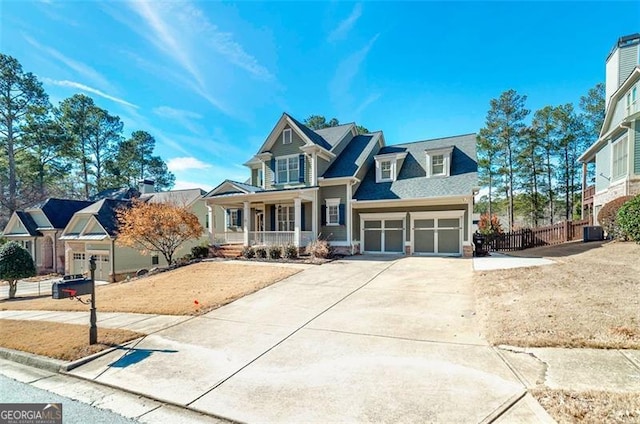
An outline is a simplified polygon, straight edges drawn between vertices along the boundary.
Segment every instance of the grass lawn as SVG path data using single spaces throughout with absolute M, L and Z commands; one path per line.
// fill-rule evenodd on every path
M 0 346 L 11 349 L 23 351 L 67 361 L 72 361 L 143 336 L 142 334 L 127 330 L 98 328 L 98 344 L 89 345 L 89 326 L 36 321 L 6 320 L 2 319 L 0 327 Z
M 232 262 L 201 262 L 174 270 L 135 280 L 96 287 L 96 307 L 99 312 L 128 312 L 177 315 L 195 315 L 209 311 L 288 277 L 300 271 L 298 268 L 255 264 L 244 264 Z M 14 300 L 0 301 L 0 310 L 49 310 L 86 311 L 90 308 L 77 301 L 68 299 L 56 300 L 49 298 L 18 298 Z
M 640 394 L 636 393 L 586 392 L 578 392 L 544 389 L 532 390 L 532 394 L 558 423 L 605 424 L 628 424 L 640 422 Z
M 572 243 L 564 245 L 525 250 L 516 255 L 546 257 L 558 262 L 554 265 L 506 270 L 475 272 L 474 277 L 479 315 L 483 321 L 486 335 L 491 343 L 530 347 L 640 348 L 640 245 L 633 243 L 612 242 L 608 243 Z

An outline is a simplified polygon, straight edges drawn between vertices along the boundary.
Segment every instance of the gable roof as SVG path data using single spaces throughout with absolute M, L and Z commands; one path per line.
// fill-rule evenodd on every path
M 358 201 L 375 200 L 409 199 L 457 196 L 471 196 L 478 184 L 477 177 L 476 138 L 475 133 L 457 136 L 382 147 L 378 154 L 407 152 L 406 157 L 395 181 L 391 182 L 376 183 L 375 166 L 371 166 L 353 198 Z M 426 178 L 426 150 L 444 148 L 453 146 L 450 176 Z
M 332 146 L 332 148 L 336 146 L 345 136 L 349 132 L 355 127 L 355 124 L 351 123 L 347 124 L 344 124 L 332 127 L 314 130 L 317 134 L 321 136 L 326 142 Z
M 38 236 L 42 234 L 37 230 L 37 224 L 29 214 L 23 211 L 16 211 L 15 213 L 17 217 L 22 223 L 29 235 L 34 236 Z
M 315 144 L 327 150 L 331 150 L 333 146 L 326 140 L 317 132 L 309 128 L 305 125 L 301 123 L 291 116 L 285 113 L 286 116 L 297 126 L 299 130 L 303 133 Z
M 130 200 L 102 199 L 77 212 L 80 215 L 93 215 L 101 226 L 105 229 L 110 236 L 115 236 L 117 231 L 117 218 L 116 211 L 121 208 L 128 208 L 132 204 Z
M 210 197 L 219 195 L 223 195 L 233 193 L 240 193 L 244 194 L 265 191 L 260 187 L 255 186 L 248 184 L 239 182 L 227 179 L 225 180 L 205 195 L 204 197 Z
M 52 227 L 61 229 L 65 228 L 75 213 L 80 210 L 85 208 L 94 202 L 89 201 L 73 200 L 69 199 L 49 198 L 37 207 L 29 209 L 40 209 L 51 223 Z
M 198 187 L 194 189 L 174 190 L 171 191 L 150 193 L 141 195 L 139 199 L 153 203 L 170 203 L 179 206 L 186 206 L 190 205 L 207 193 Z
M 375 134 L 365 134 L 354 137 L 321 177 L 326 178 L 350 177 L 355 175 L 362 164 L 357 162 L 363 152 L 375 137 Z

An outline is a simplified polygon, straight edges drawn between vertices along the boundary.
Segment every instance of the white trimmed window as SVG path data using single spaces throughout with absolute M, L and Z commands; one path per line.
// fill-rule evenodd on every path
M 326 199 L 326 226 L 335 226 L 340 225 L 340 198 L 335 198 L 333 199 Z
M 392 163 L 389 159 L 389 161 L 381 161 L 380 164 L 380 179 L 383 180 L 391 180 L 392 178 Z
M 387 182 L 392 182 L 396 180 L 398 176 L 399 170 L 402 165 L 402 161 L 406 158 L 407 152 L 401 152 L 397 153 L 385 153 L 374 156 L 376 169 L 376 183 Z
M 260 167 L 257 171 L 255 186 L 262 187 L 263 183 L 263 171 Z
M 445 148 L 435 149 L 426 151 L 426 176 L 427 178 L 439 176 L 449 176 L 450 174 L 452 151 L 453 153 L 453 147 L 447 147 Z
M 297 155 L 279 158 L 276 159 L 277 179 L 277 184 L 288 183 L 295 183 L 299 182 L 299 158 L 298 154 Z
M 292 130 L 290 129 L 285 129 L 283 132 L 282 136 L 282 140 L 283 144 L 291 144 L 292 142 Z
M 228 218 L 227 227 L 240 227 L 243 225 L 240 221 L 240 214 L 239 209 L 230 209 L 227 216 Z
M 281 205 L 276 208 L 276 213 L 277 231 L 295 231 L 295 211 L 294 206 L 281 206 Z
M 628 149 L 627 136 L 623 136 L 612 145 L 613 153 L 613 162 L 612 171 L 613 178 L 620 178 L 626 176 L 627 172 L 628 156 Z

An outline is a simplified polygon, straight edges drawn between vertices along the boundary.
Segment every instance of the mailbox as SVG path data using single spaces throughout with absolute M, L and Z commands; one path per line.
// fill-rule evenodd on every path
M 52 299 L 63 299 L 83 295 L 91 294 L 92 290 L 92 280 L 81 276 L 78 278 L 65 279 L 63 276 L 63 280 L 53 283 L 52 288 Z M 78 277 L 76 274 L 72 277 Z

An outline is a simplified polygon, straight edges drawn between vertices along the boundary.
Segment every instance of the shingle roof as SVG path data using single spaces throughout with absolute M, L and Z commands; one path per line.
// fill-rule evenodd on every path
M 97 201 L 103 199 L 130 200 L 134 198 L 139 197 L 140 193 L 136 188 L 123 187 L 119 188 L 112 188 L 103 190 L 90 198 L 93 201 Z
M 255 192 L 264 191 L 263 188 L 255 186 L 245 183 L 241 183 L 236 181 L 230 180 L 225 180 L 249 192 Z
M 29 235 L 34 236 L 41 235 L 37 229 L 37 224 L 29 214 L 25 212 L 21 211 L 15 211 L 16 214 L 22 223 L 25 227 Z
M 376 183 L 374 165 L 370 168 L 354 196 L 356 200 L 414 199 L 419 198 L 471 195 L 473 190 L 477 185 L 476 134 L 468 134 L 459 136 L 388 146 L 381 149 L 379 154 L 398 152 L 408 152 L 396 181 L 383 183 Z M 451 175 L 447 177 L 426 178 L 426 157 L 425 150 L 449 147 L 454 146 L 452 154 Z
M 49 198 L 39 207 L 45 215 L 54 228 L 64 229 L 72 217 L 76 212 L 94 203 L 90 201 L 71 200 L 67 199 Z
M 97 220 L 107 232 L 108 234 L 112 236 L 116 235 L 118 225 L 117 224 L 117 218 L 116 211 L 121 208 L 128 208 L 132 204 L 130 200 L 102 199 L 79 211 L 80 214 L 91 214 L 95 216 Z
M 341 140 L 343 139 L 346 133 L 350 131 L 353 124 L 344 124 L 333 127 L 329 127 L 320 129 L 314 131 L 322 137 L 333 147 Z
M 341 153 L 322 176 L 322 177 L 326 178 L 347 177 L 355 175 L 358 169 L 357 159 L 374 137 L 374 135 L 368 134 L 366 135 L 359 135 L 353 138 Z
M 175 190 L 163 192 L 148 193 L 140 196 L 140 199 L 148 201 L 152 203 L 172 203 L 180 206 L 189 205 L 207 193 L 201 189 L 197 188 L 195 189 Z
M 287 115 L 300 130 L 314 143 L 330 151 L 333 146 L 328 142 L 319 134 L 298 121 L 291 116 L 287 114 Z

